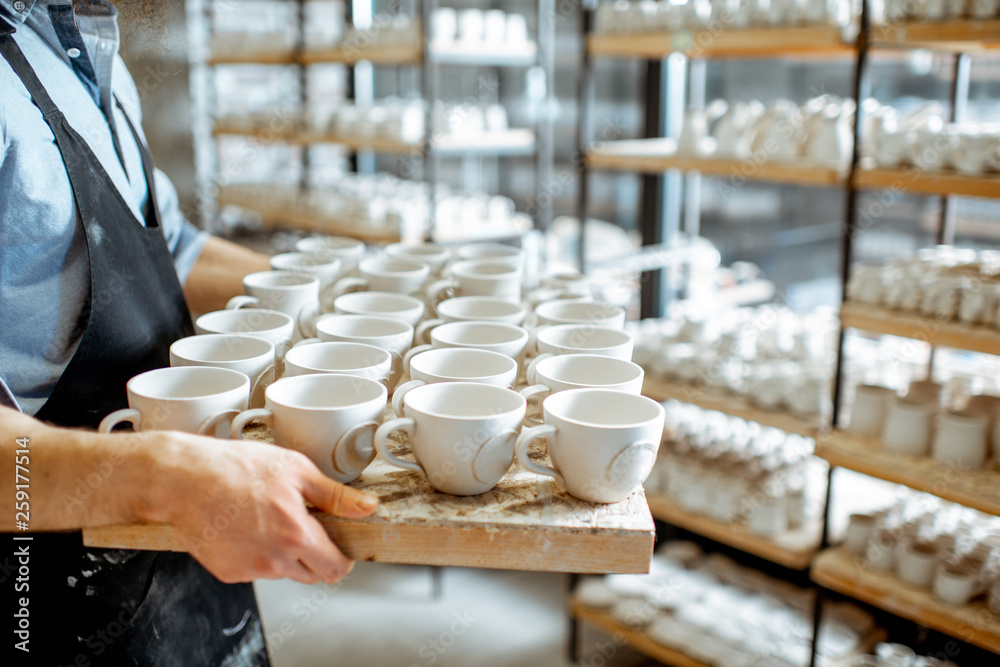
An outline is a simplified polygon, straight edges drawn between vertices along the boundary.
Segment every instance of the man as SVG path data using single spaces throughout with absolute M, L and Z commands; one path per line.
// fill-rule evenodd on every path
M 142 136 L 137 90 L 118 56 L 117 10 L 106 0 L 0 0 L 0 449 L 4 530 L 12 533 L 0 578 L 13 594 L 16 665 L 255 665 L 268 663 L 252 591 L 247 582 L 259 578 L 289 578 L 306 583 L 339 581 L 352 566 L 306 509 L 305 501 L 336 515 L 358 517 L 372 513 L 378 500 L 330 480 L 302 455 L 262 443 L 233 443 L 178 432 L 98 434 L 92 430 L 103 415 L 125 405 L 124 382 L 142 371 L 168 365 L 167 349 L 172 341 L 193 332 L 188 308 L 200 313 L 221 307 L 229 296 L 241 292 L 241 275 L 268 267 L 266 258 L 218 239 L 207 238 L 182 220 L 170 181 L 152 167 Z M 191 555 L 83 549 L 79 528 L 134 521 L 169 522 Z M 144 0 L 117 0 L 116 5 L 144 4 Z

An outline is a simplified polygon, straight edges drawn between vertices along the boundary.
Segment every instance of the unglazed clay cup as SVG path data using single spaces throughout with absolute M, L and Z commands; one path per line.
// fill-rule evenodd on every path
M 646 397 L 613 390 L 588 388 L 568 390 L 551 395 L 543 403 L 543 425 L 523 430 L 516 443 L 516 456 L 521 466 L 540 475 L 554 477 L 575 497 L 591 503 L 610 503 L 622 501 L 639 489 L 651 471 L 662 436 L 665 414 L 661 404 Z M 540 465 L 528 457 L 528 446 L 535 438 L 545 438 L 553 467 Z
M 525 400 L 515 393 L 500 387 L 478 383 L 451 382 L 419 385 L 408 392 L 402 417 L 385 423 L 375 433 L 375 445 L 380 456 L 391 465 L 417 473 L 442 493 L 464 496 L 484 493 L 495 487 L 512 464 L 515 440 L 525 412 Z M 402 431 L 407 434 L 414 461 L 402 459 L 391 453 L 386 446 L 386 440 L 393 431 Z

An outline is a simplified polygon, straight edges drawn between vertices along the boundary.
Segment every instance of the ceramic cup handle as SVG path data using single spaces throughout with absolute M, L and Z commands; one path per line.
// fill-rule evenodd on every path
M 537 398 L 539 403 L 539 415 L 541 411 L 541 402 L 545 397 L 551 393 L 551 389 L 547 385 L 541 384 L 535 384 L 522 389 L 518 393 L 530 403 L 532 398 Z M 525 426 L 535 425 L 540 423 L 540 417 L 529 417 L 526 410 L 526 415 L 522 423 Z
M 106 416 L 100 423 L 98 427 L 98 432 L 103 433 L 109 433 L 117 425 L 122 422 L 128 422 L 132 424 L 135 431 L 140 431 L 141 413 L 137 410 L 128 408 L 115 411 Z
M 276 378 L 276 368 L 275 364 L 271 364 L 266 368 L 253 380 L 251 388 L 249 406 L 253 407 L 263 406 L 265 397 L 264 392 L 268 386 L 274 382 Z
M 433 282 L 427 289 L 426 292 L 427 301 L 430 306 L 436 310 L 441 301 L 456 296 L 459 290 L 458 284 L 453 279 L 444 279 Z
M 430 342 L 429 334 L 431 330 L 440 325 L 445 323 L 445 320 L 440 318 L 433 318 L 422 321 L 418 324 L 415 330 L 414 339 L 417 344 L 426 344 Z
M 394 391 L 400 380 L 403 374 L 403 358 L 396 352 L 391 352 L 391 362 L 390 373 L 387 382 L 387 389 L 390 396 L 394 395 Z
M 226 309 L 257 308 L 261 307 L 260 301 L 257 297 L 242 295 L 238 295 L 231 298 L 226 305 Z
M 356 292 L 365 290 L 369 288 L 369 283 L 367 279 L 359 277 L 347 277 L 339 280 L 330 287 L 327 292 L 327 298 L 331 304 L 338 297 L 348 293 Z
M 413 357 L 423 352 L 433 349 L 432 344 L 422 344 L 413 347 L 404 354 L 402 358 L 402 372 L 406 374 L 410 373 L 410 362 Z
M 426 480 L 426 473 L 419 464 L 399 458 L 389 453 L 386 447 L 386 440 L 391 433 L 398 430 L 405 432 L 411 439 L 415 431 L 415 423 L 413 419 L 407 418 L 398 418 L 385 423 L 376 430 L 374 438 L 374 445 L 379 455 L 391 465 L 396 467 L 415 472 Z
M 565 486 L 563 477 L 557 470 L 531 461 L 527 452 L 527 448 L 534 439 L 541 438 L 547 439 L 557 433 L 557 427 L 550 424 L 544 424 L 534 427 L 523 429 L 515 444 L 515 453 L 518 463 L 524 468 L 539 475 L 552 477 Z
M 421 380 L 411 380 L 396 388 L 392 397 L 392 406 L 395 413 L 398 417 L 403 417 L 403 412 L 404 400 L 406 394 L 411 390 L 426 383 Z
M 230 438 L 236 440 L 241 440 L 244 428 L 250 423 L 254 421 L 259 421 L 273 429 L 273 412 L 266 408 L 246 410 L 240 413 L 234 418 L 231 424 L 231 431 Z
M 537 384 L 536 371 L 537 364 L 542 361 L 553 356 L 551 353 L 547 352 L 538 355 L 530 362 L 526 370 L 525 375 L 526 382 L 530 385 Z
M 197 434 L 217 437 L 226 438 L 226 435 L 220 435 L 219 428 L 224 425 L 231 427 L 232 420 L 241 413 L 237 410 L 230 410 L 221 412 L 206 419 L 198 428 Z
M 317 301 L 304 306 L 300 311 L 296 322 L 301 333 L 306 338 L 314 338 L 317 334 L 316 327 L 316 323 L 322 315 L 319 302 Z
M 354 426 L 347 430 L 335 444 L 331 453 L 331 462 L 335 470 L 341 474 L 355 476 L 360 475 L 375 458 L 375 452 L 373 444 L 373 438 L 378 426 L 376 421 L 368 421 Z

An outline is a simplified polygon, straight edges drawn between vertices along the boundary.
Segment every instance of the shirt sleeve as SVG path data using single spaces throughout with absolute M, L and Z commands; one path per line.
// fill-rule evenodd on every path
M 208 233 L 197 228 L 185 219 L 179 207 L 179 200 L 174 186 L 167 175 L 158 169 L 154 173 L 155 187 L 163 232 L 172 255 L 180 283 L 184 284 L 192 268 L 203 249 Z

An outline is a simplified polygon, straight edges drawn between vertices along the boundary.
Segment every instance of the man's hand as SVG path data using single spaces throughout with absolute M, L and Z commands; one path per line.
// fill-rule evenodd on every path
M 319 522 L 307 511 L 305 500 L 331 515 L 356 518 L 372 514 L 379 500 L 326 477 L 304 454 L 269 444 L 251 441 L 226 441 L 174 432 L 160 434 L 164 441 L 162 462 L 164 479 L 153 505 L 141 512 L 153 520 L 169 522 L 191 555 L 223 582 L 232 583 L 261 579 L 289 578 L 307 584 L 338 581 L 349 572 L 353 564 L 337 549 Z

